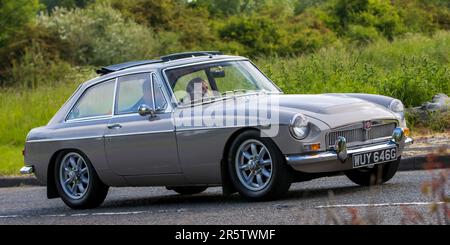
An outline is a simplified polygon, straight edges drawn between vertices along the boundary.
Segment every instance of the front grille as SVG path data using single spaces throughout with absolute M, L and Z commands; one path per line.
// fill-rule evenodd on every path
M 362 128 L 362 123 L 360 128 L 358 128 L 343 130 L 332 131 L 328 133 L 326 137 L 326 141 L 329 147 L 333 147 L 338 137 L 342 136 L 346 138 L 346 143 L 362 142 L 370 140 L 375 140 L 375 139 L 388 137 L 392 135 L 393 131 L 396 127 L 396 123 L 386 123 L 388 124 L 373 125 L 369 132 Z

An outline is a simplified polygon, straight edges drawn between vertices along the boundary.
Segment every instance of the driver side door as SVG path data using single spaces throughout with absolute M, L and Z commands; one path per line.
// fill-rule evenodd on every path
M 107 127 L 105 137 L 105 148 L 109 166 L 116 174 L 124 176 L 170 174 L 181 173 L 181 169 L 179 164 L 177 150 L 174 126 L 172 122 L 172 115 L 170 106 L 163 90 L 162 86 L 155 73 L 143 73 L 119 77 L 117 80 L 116 95 L 114 110 L 114 114 Z M 142 116 L 138 114 L 138 109 L 141 104 L 145 104 L 157 112 L 153 115 Z

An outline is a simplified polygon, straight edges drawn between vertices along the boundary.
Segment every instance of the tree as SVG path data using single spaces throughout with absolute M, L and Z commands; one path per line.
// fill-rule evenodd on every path
M 8 42 L 18 33 L 23 30 L 24 26 L 34 19 L 41 7 L 38 0 L 0 0 L 0 48 L 3 48 L 8 45 Z

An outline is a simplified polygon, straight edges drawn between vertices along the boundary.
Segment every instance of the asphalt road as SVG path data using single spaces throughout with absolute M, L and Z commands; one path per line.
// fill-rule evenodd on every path
M 204 193 L 192 196 L 181 196 L 162 188 L 111 188 L 105 203 L 99 208 L 91 210 L 74 211 L 65 206 L 60 199 L 46 200 L 46 189 L 41 187 L 0 188 L 0 224 L 239 224 L 332 224 L 334 219 L 343 223 L 351 219 L 351 207 L 358 212 L 358 216 L 365 222 L 381 224 L 403 224 L 405 216 L 405 207 L 418 212 L 425 217 L 425 222 L 438 223 L 437 215 L 430 215 L 430 204 L 434 201 L 429 197 L 424 196 L 421 192 L 422 182 L 431 180 L 431 176 L 438 171 L 412 171 L 410 172 L 400 172 L 389 182 L 382 186 L 369 188 L 356 186 L 344 176 L 324 178 L 311 181 L 293 184 L 287 196 L 282 200 L 267 202 L 248 202 L 236 194 L 230 197 L 222 197 L 220 188 L 210 188 Z

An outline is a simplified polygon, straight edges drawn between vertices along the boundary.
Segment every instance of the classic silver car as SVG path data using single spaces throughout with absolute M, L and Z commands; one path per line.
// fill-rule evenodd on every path
M 172 54 L 159 59 L 125 63 L 104 67 L 97 71 L 101 76 L 81 84 L 46 126 L 33 129 L 28 134 L 25 146 L 25 165 L 21 170 L 22 174 L 35 174 L 39 181 L 46 185 L 48 198 L 60 197 L 69 206 L 76 209 L 96 207 L 104 201 L 110 186 L 162 186 L 184 195 L 199 193 L 212 186 L 222 186 L 225 194 L 238 193 L 251 200 L 266 200 L 280 197 L 288 191 L 291 183 L 344 173 L 350 180 L 359 185 L 381 184 L 392 178 L 398 169 L 404 146 L 412 143 L 405 121 L 403 103 L 396 99 L 379 95 L 359 94 L 286 95 L 250 61 L 243 57 L 225 55 L 214 51 Z

